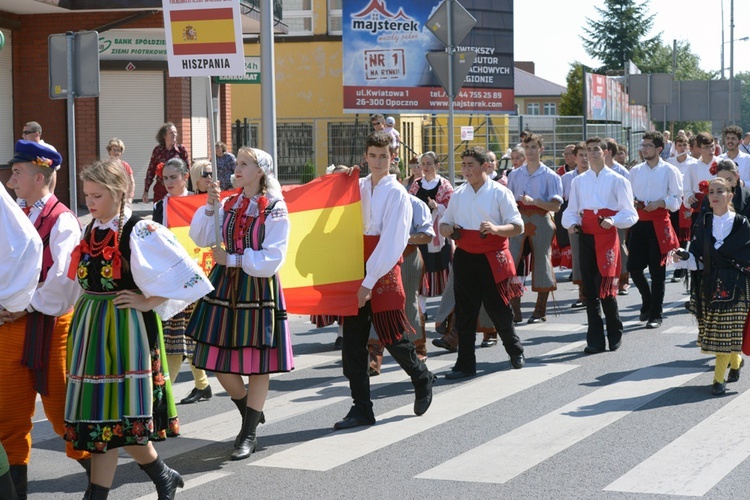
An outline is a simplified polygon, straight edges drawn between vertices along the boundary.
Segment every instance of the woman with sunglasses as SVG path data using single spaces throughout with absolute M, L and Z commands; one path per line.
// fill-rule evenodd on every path
M 206 193 L 212 179 L 213 167 L 209 160 L 196 160 L 190 170 L 190 178 L 195 194 L 199 194 Z
M 196 343 L 190 338 L 185 336 L 185 330 L 194 306 L 193 303 L 172 318 L 162 322 L 167 361 L 171 380 L 173 384 L 178 377 L 183 360 L 187 357 L 194 379 L 194 387 L 188 395 L 180 401 L 180 404 L 190 404 L 212 398 L 212 390 L 205 371 L 193 366 L 192 361 Z M 171 158 L 164 166 L 162 171 L 164 185 L 167 190 L 167 195 L 161 200 L 154 204 L 153 215 L 153 221 L 168 227 L 167 208 L 170 198 L 182 197 L 192 195 L 187 186 L 189 177 L 187 165 L 179 158 Z M 210 174 L 206 180 L 210 181 Z

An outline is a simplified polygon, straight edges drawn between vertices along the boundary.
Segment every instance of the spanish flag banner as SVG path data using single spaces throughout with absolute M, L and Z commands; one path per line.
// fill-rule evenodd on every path
M 291 229 L 286 261 L 280 272 L 280 278 L 285 294 L 288 313 L 299 314 L 356 315 L 357 309 L 356 294 L 364 276 L 363 246 L 361 208 L 358 177 L 344 174 L 333 174 L 318 178 L 304 185 L 283 187 L 284 197 L 288 207 Z M 210 250 L 198 247 L 189 237 L 189 227 L 193 214 L 205 205 L 207 196 L 203 195 L 168 198 L 166 218 L 167 226 L 207 274 L 213 266 Z M 235 192 L 222 192 L 223 199 Z
M 226 75 L 239 76 L 244 75 L 244 55 L 239 4 L 239 0 L 162 0 L 166 42 L 170 76 L 222 76 Z
M 286 263 L 281 269 L 280 276 L 289 312 L 299 314 L 356 315 L 358 310 L 356 294 L 364 277 L 363 231 L 358 176 L 340 173 L 319 177 L 306 184 L 284 189 L 284 196 L 290 212 L 291 232 Z

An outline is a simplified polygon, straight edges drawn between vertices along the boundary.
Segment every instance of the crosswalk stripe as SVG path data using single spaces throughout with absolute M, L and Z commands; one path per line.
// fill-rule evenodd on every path
M 345 377 L 336 377 L 327 382 L 308 388 L 290 392 L 268 399 L 264 407 L 264 412 L 269 423 L 274 423 L 351 399 L 348 381 Z M 212 443 L 233 439 L 239 431 L 241 421 L 237 411 L 233 410 L 181 425 L 181 438 L 168 440 L 159 446 L 160 456 L 165 459 L 195 450 Z M 387 363 L 382 366 L 381 375 L 371 379 L 371 390 L 374 391 L 393 384 L 408 380 L 408 375 L 396 364 Z M 440 370 L 454 363 L 454 361 L 442 360 L 429 360 L 430 370 Z
M 698 330 L 697 324 L 692 326 L 674 326 L 666 329 L 663 333 L 671 333 L 688 334 L 697 335 Z
M 471 412 L 572 370 L 578 366 L 565 364 L 549 365 L 529 363 L 523 370 L 507 370 L 480 377 L 467 383 L 459 384 L 456 388 L 435 394 L 432 405 L 427 413 L 420 417 L 414 417 L 411 404 L 378 416 L 379 423 L 375 426 L 347 431 L 337 431 L 323 437 L 309 441 L 248 464 L 252 466 L 272 467 L 320 471 L 326 471 Z
M 610 491 L 688 496 L 700 496 L 704 495 L 750 455 L 750 428 L 747 424 L 750 419 L 750 392 L 746 391 L 684 434 L 606 487 L 605 490 Z
M 205 484 L 225 477 L 232 474 L 225 472 L 209 472 L 207 473 L 203 473 L 194 479 L 186 480 L 183 488 L 178 488 L 177 491 L 179 497 L 179 493 Z M 158 500 L 158 494 L 154 493 L 146 495 L 137 498 L 134 500 Z
M 689 368 L 669 368 L 657 366 L 641 369 L 613 383 L 480 446 L 460 455 L 416 476 L 418 478 L 491 483 L 504 483 L 527 470 L 613 423 L 674 387 L 681 385 L 702 373 Z M 477 464 L 492 464 L 492 467 L 477 467 Z

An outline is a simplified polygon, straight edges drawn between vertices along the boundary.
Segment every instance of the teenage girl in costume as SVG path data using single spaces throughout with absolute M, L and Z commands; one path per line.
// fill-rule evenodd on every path
M 293 369 L 293 355 L 283 292 L 277 275 L 285 259 L 290 228 L 287 210 L 278 183 L 273 176 L 272 157 L 264 151 L 243 147 L 238 152 L 235 176 L 238 193 L 219 203 L 220 192 L 218 183 L 210 184 L 207 207 L 197 211 L 191 224 L 190 236 L 198 246 L 216 246 L 214 211 L 218 209 L 224 248 L 215 247 L 213 251 L 215 266 L 209 275 L 215 290 L 198 302 L 188 325 L 187 334 L 196 340 L 194 363 L 196 367 L 215 372 L 218 380 L 236 405 L 243 418 L 241 430 L 236 440 L 232 460 L 239 460 L 249 457 L 257 446 L 256 427 L 265 420 L 262 412 L 268 391 L 270 373 L 287 372 Z M 246 389 L 244 376 L 248 376 L 248 385 Z
M 180 433 L 166 362 L 160 317 L 167 320 L 213 289 L 206 277 L 171 233 L 161 225 L 133 216 L 125 209 L 128 181 L 124 171 L 114 160 L 96 162 L 81 173 L 86 203 L 93 217 L 72 257 L 68 276 L 78 280 L 84 292 L 76 304 L 68 340 L 68 381 L 65 412 L 66 440 L 71 441 L 75 448 L 93 452 L 90 487 L 85 498 L 93 500 L 107 498 L 117 465 L 119 447 L 123 447 L 155 483 L 160 500 L 174 498 L 176 488 L 184 485 L 181 476 L 162 462 L 151 443 Z

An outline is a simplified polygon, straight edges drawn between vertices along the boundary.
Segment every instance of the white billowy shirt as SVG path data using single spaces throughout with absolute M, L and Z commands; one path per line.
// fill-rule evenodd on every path
M 674 212 L 679 209 L 683 190 L 682 177 L 678 169 L 660 158 L 657 164 L 653 169 L 645 162 L 635 166 L 630 171 L 630 182 L 634 199 L 638 200 L 647 204 L 651 202 L 663 200 L 667 210 Z
M 129 242 L 131 253 L 130 268 L 135 284 L 146 298 L 157 296 L 169 299 L 153 309 L 162 319 L 169 319 L 211 291 L 213 287 L 201 269 L 177 240 L 173 233 L 163 226 L 149 220 L 141 220 L 136 223 L 131 233 Z M 115 217 L 105 224 L 94 219 L 92 230 L 109 228 L 117 232 L 119 217 Z M 130 210 L 126 209 L 124 223 L 130 218 Z
M 683 161 L 679 161 L 677 156 L 670 157 L 667 162 L 676 167 L 680 172 L 682 176 L 683 189 L 683 193 L 692 186 L 692 171 L 697 160 L 694 158 L 688 152 L 682 157 L 684 157 Z
M 2 258 L 0 265 L 0 308 L 13 312 L 23 311 L 30 303 L 34 292 L 38 284 L 41 269 L 42 257 L 42 241 L 32 223 L 6 191 L 5 187 L 0 182 L 0 254 Z
M 366 275 L 362 283 L 365 288 L 372 289 L 377 281 L 395 266 L 407 245 L 412 224 L 413 210 L 406 191 L 397 180 L 394 174 L 384 176 L 374 187 L 372 183 L 372 175 L 359 179 L 363 227 L 365 235 L 380 235 L 380 240 L 366 263 Z
M 740 177 L 745 183 L 746 185 L 750 185 L 750 154 L 743 153 L 742 151 L 738 151 L 738 155 L 734 158 L 730 158 L 726 152 L 718 157 L 720 159 L 729 159 L 733 161 L 737 164 Z
M 699 191 L 700 182 L 704 180 L 709 181 L 715 177 L 715 176 L 710 173 L 710 168 L 713 163 L 718 163 L 719 159 L 718 157 L 712 157 L 711 161 L 708 163 L 703 162 L 701 158 L 698 158 L 695 163 L 690 166 L 690 186 L 685 186 L 683 195 L 684 197 L 683 202 L 686 208 L 690 208 L 690 206 L 687 202 L 687 199 Z
M 477 191 L 467 182 L 458 187 L 453 194 L 441 223 L 459 227 L 470 230 L 479 230 L 482 221 L 488 221 L 496 225 L 512 224 L 523 228 L 524 224 L 513 195 L 511 191 L 497 182 L 487 178 L 486 182 Z
M 629 181 L 608 167 L 604 167 L 598 174 L 591 169 L 578 176 L 573 180 L 567 208 L 563 213 L 561 223 L 566 229 L 572 226 L 581 224 L 581 215 L 584 210 L 593 210 L 608 209 L 618 212 L 611 218 L 616 228 L 629 228 L 638 221 L 638 216 L 634 207 L 631 186 Z
M 283 199 L 270 194 L 266 194 L 269 201 L 268 206 L 273 208 L 266 218 L 264 226 L 264 237 L 260 250 L 244 249 L 241 265 L 244 272 L 250 276 L 264 278 L 269 278 L 277 274 L 286 259 L 290 228 L 287 206 Z M 207 215 L 206 212 L 214 209 L 212 205 L 207 205 L 205 209 L 201 208 L 194 214 L 190 227 L 189 236 L 199 247 L 208 247 L 216 244 L 215 233 L 215 215 Z M 250 198 L 246 214 L 252 217 L 257 217 L 259 213 L 257 201 L 260 196 L 256 195 Z M 238 207 L 246 197 L 243 192 L 235 198 L 234 207 Z M 223 208 L 225 200 L 219 205 L 219 220 L 223 222 L 225 214 Z
M 50 231 L 48 244 L 52 258 L 52 265 L 49 269 L 45 280 L 34 293 L 30 306 L 35 310 L 49 316 L 60 316 L 70 311 L 78 298 L 81 292 L 77 282 L 68 278 L 67 273 L 70 264 L 71 254 L 80 241 L 82 233 L 78 220 L 72 212 L 65 212 L 60 215 Z M 49 200 L 52 194 L 49 194 L 30 207 L 29 218 L 32 223 L 36 224 L 44 206 Z

